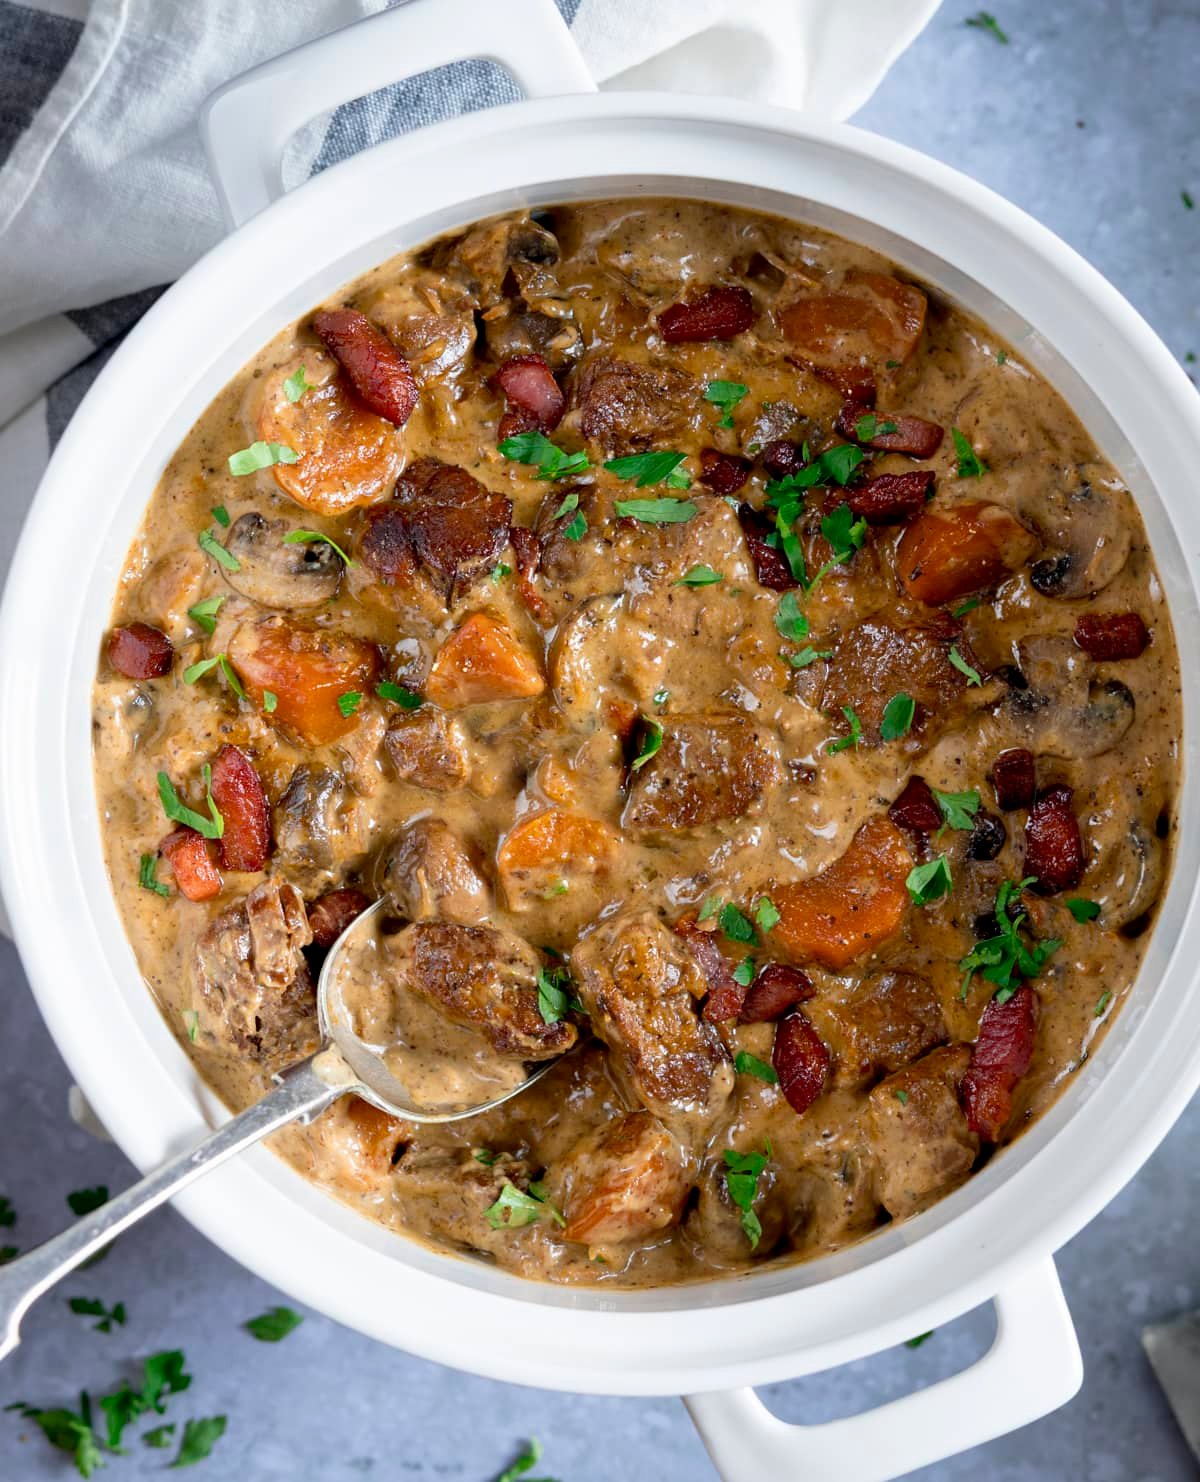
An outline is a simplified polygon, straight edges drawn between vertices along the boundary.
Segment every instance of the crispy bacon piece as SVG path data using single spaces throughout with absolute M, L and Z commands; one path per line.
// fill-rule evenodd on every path
M 783 437 L 767 443 L 762 450 L 761 456 L 764 467 L 771 478 L 779 480 L 796 473 L 804 465 L 801 446 Z
M 1003 1004 L 992 998 L 985 1008 L 969 1066 L 960 1085 L 960 1100 L 970 1129 L 990 1142 L 998 1141 L 1011 1114 L 1013 1090 L 1030 1065 L 1035 1044 L 1039 1004 L 1033 989 L 1024 984 Z
M 824 1088 L 830 1065 L 830 1053 L 811 1022 L 800 1008 L 793 1008 L 777 1025 L 772 1054 L 772 1064 L 779 1078 L 780 1089 L 793 1110 L 802 1114 L 817 1100 Z
M 1036 769 L 1034 753 L 1024 748 L 1010 748 L 999 753 L 993 763 L 991 775 L 998 807 L 1003 811 L 1032 806 L 1036 792 Z
M 751 327 L 756 317 L 752 297 L 748 290 L 740 286 L 715 286 L 709 288 L 693 300 L 674 303 L 658 315 L 658 327 L 663 340 L 668 343 L 697 342 L 711 340 L 728 340 Z
M 557 426 L 565 411 L 566 400 L 545 359 L 540 354 L 522 354 L 507 358 L 490 379 L 492 387 L 505 396 L 509 410 L 500 427 L 501 439 L 516 432 L 536 429 L 548 434 Z
M 736 455 L 728 454 L 707 447 L 700 454 L 700 482 L 719 496 L 728 496 L 734 494 L 746 483 L 751 471 L 750 461 Z
M 921 834 L 934 833 L 943 823 L 942 817 L 929 785 L 919 776 L 913 775 L 889 808 L 889 816 L 894 823 L 911 832 Z
M 1044 791 L 1031 808 L 1026 822 L 1025 871 L 1037 879 L 1036 889 L 1043 894 L 1051 894 L 1076 886 L 1082 876 L 1086 862 L 1078 822 L 1071 806 L 1072 790 L 1065 786 L 1055 786 Z
M 998 584 L 1025 562 L 1036 547 L 1035 536 L 999 505 L 972 501 L 943 510 L 928 508 L 907 527 L 896 550 L 896 567 L 903 586 L 912 598 L 936 606 Z
M 931 458 L 942 443 L 945 434 L 942 426 L 916 416 L 892 413 L 874 413 L 872 408 L 851 398 L 843 404 L 836 421 L 836 430 L 844 437 L 877 451 L 902 453 L 920 459 Z M 862 428 L 870 435 L 860 436 L 859 423 L 869 416 L 873 430 Z
M 922 511 L 931 494 L 935 475 L 931 469 L 901 474 L 886 474 L 878 475 L 844 491 L 845 500 L 850 506 L 855 516 L 865 518 L 872 526 L 901 523 L 910 519 Z
M 1150 635 L 1142 618 L 1135 612 L 1106 614 L 1090 614 L 1082 616 L 1077 621 L 1073 636 L 1075 644 L 1096 661 L 1103 662 L 1135 658 L 1141 655 L 1150 642 Z
M 306 908 L 314 945 L 324 948 L 330 947 L 345 930 L 371 903 L 370 898 L 361 891 L 350 886 L 328 892 L 320 897 Z
M 511 526 L 509 537 L 516 561 L 518 588 L 521 599 L 530 615 L 539 626 L 546 627 L 551 625 L 554 617 L 551 610 L 532 582 L 540 567 L 542 551 L 540 539 L 533 530 L 520 526 Z
M 770 590 L 782 592 L 799 586 L 782 551 L 766 543 L 767 536 L 773 533 L 773 526 L 762 513 L 743 503 L 738 507 L 738 516 L 759 583 Z
M 224 883 L 214 861 L 209 841 L 192 828 L 183 825 L 168 834 L 158 846 L 159 852 L 167 861 L 173 873 L 180 892 L 190 901 L 204 901 L 219 894 Z
M 686 916 L 675 923 L 673 929 L 687 945 L 703 975 L 709 989 L 702 1013 L 703 1018 L 711 1023 L 723 1023 L 738 1018 L 747 990 L 733 978 L 732 972 L 717 943 L 715 933 L 702 929 L 694 916 Z
M 257 771 L 250 759 L 236 746 L 224 745 L 213 764 L 211 786 L 213 798 L 224 820 L 224 832 L 218 846 L 220 863 L 224 869 L 256 873 L 264 868 L 272 843 L 269 804 Z
M 360 399 L 369 410 L 398 427 L 404 426 L 418 403 L 418 388 L 409 362 L 382 331 L 360 312 L 348 309 L 320 311 L 312 318 L 313 329 L 338 361 Z
M 779 1018 L 783 1013 L 797 1004 L 812 997 L 815 990 L 808 976 L 798 968 L 779 963 L 769 963 L 760 970 L 745 993 L 738 1019 L 743 1024 L 772 1021 Z
M 107 651 L 110 663 L 121 674 L 134 680 L 161 677 L 170 671 L 174 655 L 173 645 L 168 637 L 157 629 L 145 623 L 136 622 L 127 626 L 114 628 L 108 640 Z

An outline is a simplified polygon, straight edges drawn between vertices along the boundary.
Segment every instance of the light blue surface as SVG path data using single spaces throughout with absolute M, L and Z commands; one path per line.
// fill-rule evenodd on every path
M 136 1372 L 136 1359 L 163 1347 L 183 1347 L 195 1382 L 167 1418 L 227 1413 L 229 1431 L 197 1477 L 209 1482 L 266 1482 L 443 1479 L 489 1482 L 531 1433 L 546 1445 L 540 1473 L 573 1482 L 711 1482 L 714 1474 L 680 1406 L 675 1401 L 625 1401 L 547 1394 L 471 1378 L 390 1351 L 312 1314 L 282 1345 L 258 1345 L 238 1325 L 276 1301 L 275 1293 L 220 1254 L 172 1212 L 161 1212 L 119 1242 L 103 1262 L 45 1300 L 27 1321 L 25 1345 L 0 1370 L 0 1406 L 19 1399 L 46 1406 L 72 1402 L 81 1386 L 100 1394 Z M 987 182 L 1060 233 L 1111 278 L 1182 356 L 1200 350 L 1200 212 L 1182 206 L 1184 188 L 1200 202 L 1200 0 L 992 0 L 1012 41 L 1007 47 L 962 23 L 975 7 L 951 0 L 859 118 L 864 125 L 923 149 Z M 1071 1405 L 1038 1425 L 921 1474 L 929 1482 L 1028 1482 L 1069 1478 L 1087 1482 L 1174 1482 L 1197 1474 L 1140 1350 L 1140 1327 L 1200 1302 L 1200 1250 L 1195 1223 L 1200 1105 L 1195 1104 L 1141 1175 L 1059 1258 L 1088 1369 L 1083 1392 Z M 66 1191 L 103 1182 L 116 1189 L 133 1177 L 122 1155 L 73 1128 L 66 1115 L 67 1075 L 31 1003 L 14 951 L 1 944 L 0 1192 L 12 1199 L 20 1218 L 1 1238 L 25 1247 L 56 1231 L 67 1217 Z M 772 1406 L 792 1420 L 852 1413 L 960 1368 L 986 1346 L 993 1320 L 984 1310 L 940 1332 L 917 1351 L 902 1349 L 770 1393 Z M 0 1482 L 35 1482 L 73 1474 L 26 1421 L 0 1414 Z M 127 1303 L 128 1326 L 102 1336 L 65 1308 L 71 1294 Z M 137 1479 L 160 1473 L 173 1453 L 144 1451 L 135 1440 L 132 1455 L 110 1459 L 107 1477 Z

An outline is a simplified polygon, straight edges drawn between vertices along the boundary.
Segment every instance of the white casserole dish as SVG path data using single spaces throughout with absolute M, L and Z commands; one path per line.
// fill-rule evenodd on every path
M 112 359 L 63 437 L 29 516 L 0 611 L 0 881 L 40 1010 L 85 1094 L 125 1152 L 145 1171 L 224 1116 L 169 1033 L 141 980 L 107 885 L 91 775 L 89 694 L 99 643 L 126 551 L 164 463 L 214 394 L 275 331 L 364 269 L 439 232 L 512 207 L 614 195 L 677 194 L 780 212 L 869 244 L 999 329 L 1063 393 L 1138 496 L 1182 646 L 1199 627 L 1200 510 L 1193 491 L 1200 460 L 1200 400 L 1169 352 L 1118 293 L 1052 234 L 982 187 L 919 154 L 836 122 L 742 103 L 654 94 L 597 95 L 550 0 L 418 0 L 288 55 L 229 86 L 209 106 L 206 137 L 234 231 L 158 302 Z M 228 1253 L 297 1298 L 370 1335 L 440 1362 L 523 1384 L 613 1394 L 685 1394 L 719 1470 L 733 1482 L 801 1472 L 856 1482 L 896 1475 L 1001 1433 L 1061 1405 L 1080 1384 L 1080 1356 L 1050 1256 L 1112 1197 L 1156 1147 L 1200 1082 L 1200 931 L 1195 896 L 1200 840 L 1182 826 L 1171 880 L 1134 994 L 1086 1071 L 1020 1142 L 930 1212 L 822 1261 L 697 1286 L 639 1293 L 552 1289 L 426 1250 L 354 1215 L 261 1149 L 181 1196 L 182 1212 Z M 579 91 L 464 117 L 378 147 L 277 200 L 281 148 L 300 122 L 348 97 L 464 55 L 495 57 L 533 94 L 545 79 Z M 813 1428 L 778 1423 L 743 1386 L 808 1374 L 892 1345 L 995 1298 L 1000 1322 L 994 1348 L 967 1372 L 868 1415 Z M 1197 672 L 1184 665 L 1184 821 L 1196 817 Z

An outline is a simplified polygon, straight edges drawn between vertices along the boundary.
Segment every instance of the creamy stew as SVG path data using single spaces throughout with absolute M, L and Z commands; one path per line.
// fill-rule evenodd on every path
M 432 1099 L 505 1084 L 550 1057 L 553 1070 L 505 1107 L 443 1128 L 408 1126 L 352 1099 L 276 1142 L 294 1165 L 369 1216 L 435 1245 L 549 1281 L 660 1285 L 830 1252 L 930 1206 L 1030 1125 L 1079 1069 L 1130 989 L 1166 872 L 1179 778 L 1179 667 L 1165 600 L 1135 503 L 1071 412 L 1011 345 L 874 253 L 803 225 L 710 204 L 644 199 L 573 206 L 488 221 L 383 264 L 278 336 L 217 396 L 169 463 L 124 568 L 94 690 L 96 778 L 113 889 L 147 983 L 201 1075 L 235 1108 L 262 1094 L 272 1073 L 316 1049 L 314 984 L 323 952 L 369 901 L 386 899 L 378 935 L 354 963 L 357 1022 Z

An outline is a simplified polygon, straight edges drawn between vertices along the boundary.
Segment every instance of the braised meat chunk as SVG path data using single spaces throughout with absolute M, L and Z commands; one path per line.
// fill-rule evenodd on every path
M 876 1167 L 876 1190 L 881 1203 L 895 1219 L 914 1214 L 967 1179 L 979 1151 L 979 1141 L 959 1106 L 958 1089 L 971 1056 L 967 1046 L 957 1045 L 934 1050 L 916 1063 L 887 1077 L 872 1090 L 867 1100 L 866 1127 Z
M 770 788 L 781 773 L 777 743 L 761 728 L 742 717 L 717 718 L 682 716 L 663 723 L 661 745 L 645 766 L 635 770 L 623 822 L 632 830 L 686 830 L 736 819 L 762 810 Z

